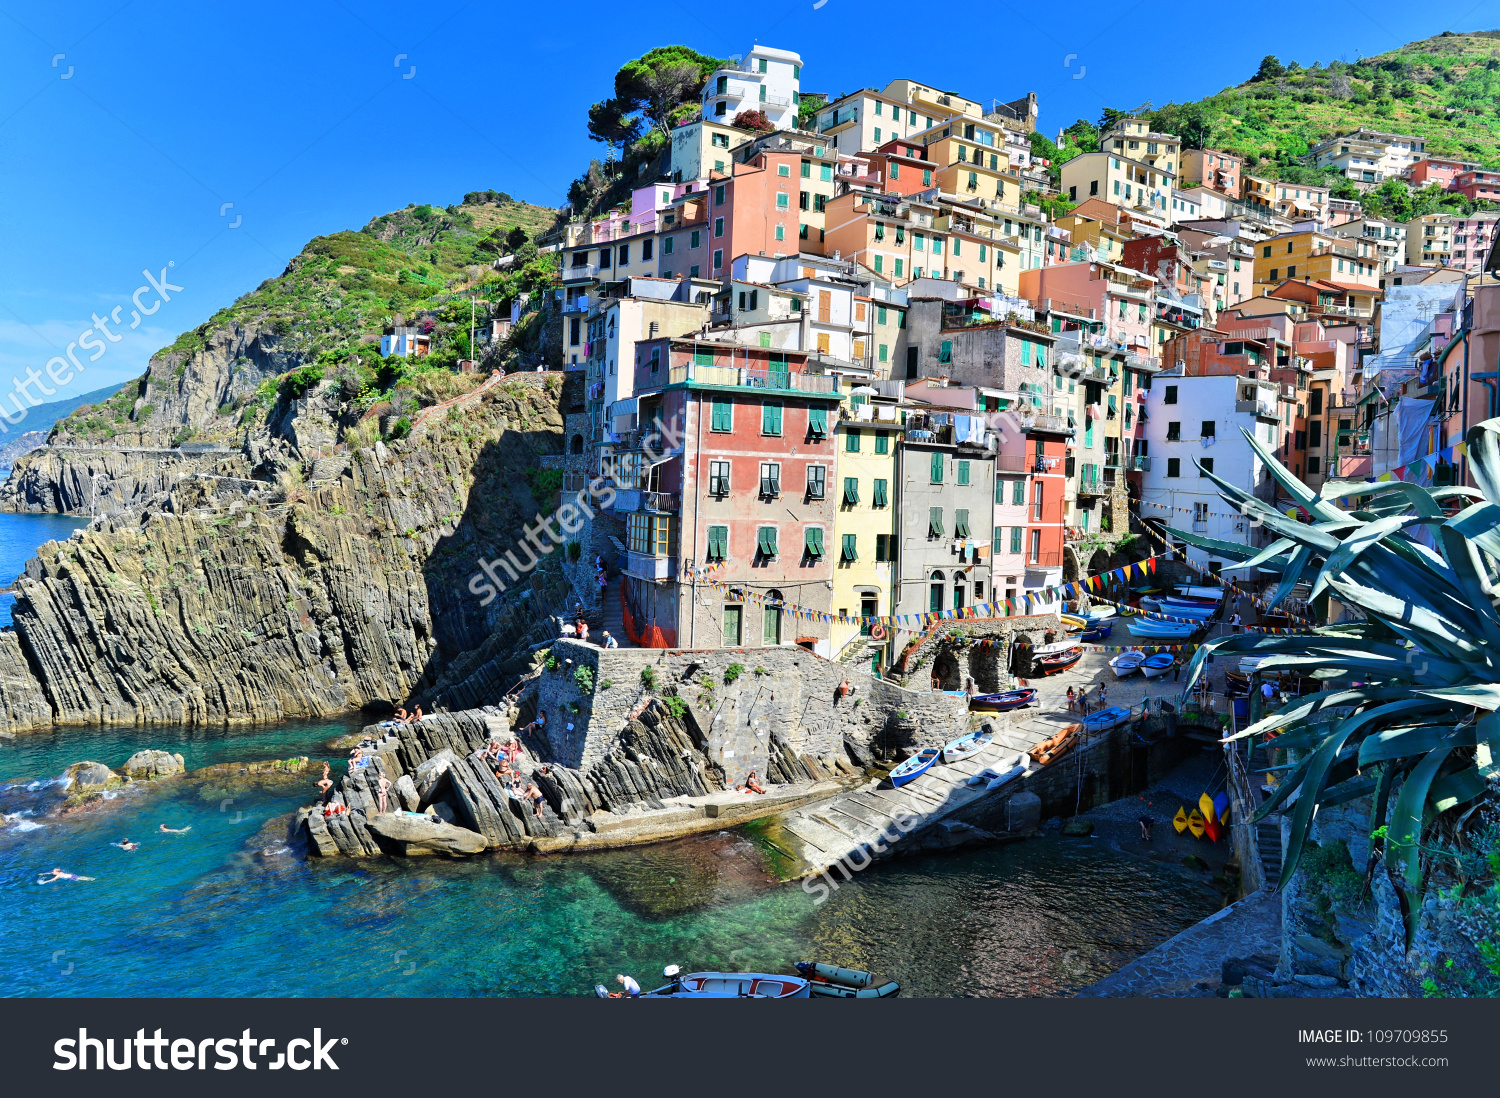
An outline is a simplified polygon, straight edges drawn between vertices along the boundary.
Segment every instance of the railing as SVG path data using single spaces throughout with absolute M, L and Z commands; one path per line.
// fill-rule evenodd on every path
M 657 556 L 627 550 L 626 559 L 626 570 L 630 575 L 647 579 L 668 579 L 676 574 L 676 559 L 671 557 Z
M 1095 476 L 1091 475 L 1079 479 L 1076 493 L 1080 496 L 1104 496 L 1109 494 L 1111 488 Z
M 1024 418 L 1022 425 L 1023 431 L 1028 433 L 1035 432 L 1044 432 L 1066 434 L 1074 434 L 1076 429 L 1070 425 L 1065 416 L 1036 413 Z
M 601 268 L 596 264 L 587 264 L 580 266 L 573 266 L 564 268 L 562 277 L 564 281 L 584 279 L 598 279 Z
M 1028 554 L 1026 562 L 1028 566 L 1048 568 L 1061 566 L 1062 560 L 1062 551 L 1050 552 Z
M 1277 418 L 1277 411 L 1275 405 L 1253 400 L 1236 400 L 1235 411 L 1239 413 L 1248 413 L 1267 418 Z
M 1125 467 L 1131 471 L 1138 471 L 1142 472 L 1151 470 L 1151 458 L 1148 456 L 1134 456 L 1128 459 L 1128 463 Z
M 837 376 L 773 371 L 763 371 L 734 367 L 722 367 L 688 364 L 670 368 L 670 384 L 692 383 L 815 393 L 833 393 L 837 391 Z
M 642 492 L 641 509 L 648 511 L 670 513 L 675 513 L 680 510 L 680 495 L 676 493 L 652 492 Z
M 1021 473 L 1030 471 L 1033 460 L 1023 455 L 997 455 L 996 460 L 996 472 Z

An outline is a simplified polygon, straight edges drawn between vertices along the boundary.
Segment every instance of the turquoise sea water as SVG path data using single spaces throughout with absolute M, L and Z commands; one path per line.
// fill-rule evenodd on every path
M 325 742 L 355 727 L 353 721 L 322 721 L 247 730 L 65 730 L 0 740 L 0 996 L 433 996 L 582 994 L 626 971 L 648 986 L 664 965 L 787 972 L 794 960 L 816 958 L 896 977 L 908 995 L 1068 995 L 1216 909 L 1219 897 L 1191 872 L 1119 855 L 1098 844 L 1054 837 L 1004 847 L 909 859 L 869 868 L 819 904 L 799 887 L 775 883 L 752 836 L 734 830 L 640 849 L 572 857 L 488 856 L 464 861 L 309 859 L 285 841 L 287 815 L 311 798 L 314 773 L 246 780 L 199 773 L 129 789 L 97 808 L 58 817 L 59 777 L 69 763 L 89 758 L 117 767 L 140 746 L 181 752 L 194 772 L 218 762 L 307 755 L 335 760 Z M 37 876 L 54 866 L 98 879 L 38 886 Z M 127 837 L 142 844 L 131 853 L 110 845 Z M 159 824 L 192 830 L 180 835 L 160 833 Z
M 50 540 L 66 539 L 74 529 L 86 524 L 86 519 L 55 515 L 22 515 L 0 514 L 0 587 L 7 587 L 21 572 L 27 559 L 35 555 L 37 547 Z M 11 605 L 14 600 L 10 594 L 0 594 L 0 628 L 11 623 Z M 8 477 L 8 472 L 0 471 L 0 481 Z

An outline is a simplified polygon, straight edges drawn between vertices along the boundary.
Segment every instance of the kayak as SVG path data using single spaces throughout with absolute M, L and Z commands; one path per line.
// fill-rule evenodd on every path
M 1083 729 L 1082 724 L 1072 724 L 1047 739 L 1036 745 L 1028 752 L 1033 762 L 1039 765 L 1047 765 L 1064 755 L 1073 745 L 1078 735 Z
M 936 762 L 940 754 L 938 748 L 925 748 L 893 769 L 889 776 L 893 787 L 899 787 L 910 782 L 922 774 Z
M 1186 830 L 1188 826 L 1188 818 L 1183 807 L 1180 806 L 1172 821 L 1175 830 L 1180 834 Z
M 1215 795 L 1213 802 L 1216 815 L 1221 823 L 1227 823 L 1229 814 L 1229 800 L 1227 794 L 1222 791 Z
M 809 981 L 811 997 L 854 998 L 884 998 L 898 996 L 901 985 L 891 980 L 878 983 L 872 974 L 864 971 L 845 969 L 815 962 L 796 962 L 794 966 L 802 976 Z
M 1187 825 L 1189 829 L 1195 838 L 1202 838 L 1205 832 L 1205 821 L 1203 817 L 1196 808 L 1188 814 Z
M 986 746 L 993 737 L 993 733 L 980 731 L 961 737 L 947 744 L 942 750 L 941 758 L 944 763 L 951 764 L 976 754 Z
M 1037 691 L 1033 688 L 1026 688 L 992 694 L 978 695 L 970 701 L 970 709 L 985 712 L 998 712 L 1019 708 L 1034 703 Z
M 1138 671 L 1146 657 L 1144 653 L 1131 651 L 1123 653 L 1110 660 L 1110 665 L 1119 679 Z

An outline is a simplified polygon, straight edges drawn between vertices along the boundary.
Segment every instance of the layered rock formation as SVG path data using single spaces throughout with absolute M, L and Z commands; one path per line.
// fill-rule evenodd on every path
M 556 379 L 536 374 L 507 383 L 408 439 L 311 464 L 312 483 L 271 486 L 192 478 L 39 551 L 17 583 L 13 633 L 0 633 L 0 732 L 54 723 L 177 724 L 261 722 L 342 712 L 372 703 L 404 702 L 439 683 L 476 703 L 494 700 L 511 645 L 537 626 L 537 608 L 557 596 L 558 576 L 543 569 L 486 608 L 467 588 L 480 554 L 492 558 L 511 545 L 541 506 L 526 486 L 525 471 L 562 448 Z

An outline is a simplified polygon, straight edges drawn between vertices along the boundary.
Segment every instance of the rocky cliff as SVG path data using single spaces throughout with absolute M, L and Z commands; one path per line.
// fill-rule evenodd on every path
M 45 544 L 17 582 L 12 631 L 0 635 L 0 732 L 44 725 L 260 722 L 408 701 L 439 684 L 476 704 L 491 699 L 504 683 L 511 646 L 525 638 L 564 587 L 552 560 L 485 608 L 467 587 L 480 553 L 490 559 L 511 546 L 543 505 L 531 495 L 526 474 L 546 455 L 562 452 L 559 378 L 546 375 L 522 375 L 452 409 L 405 440 L 351 449 L 308 462 L 284 452 L 280 483 L 187 476 L 115 514 L 101 517 L 65 542 Z M 305 399 L 325 407 L 336 401 L 326 382 Z

